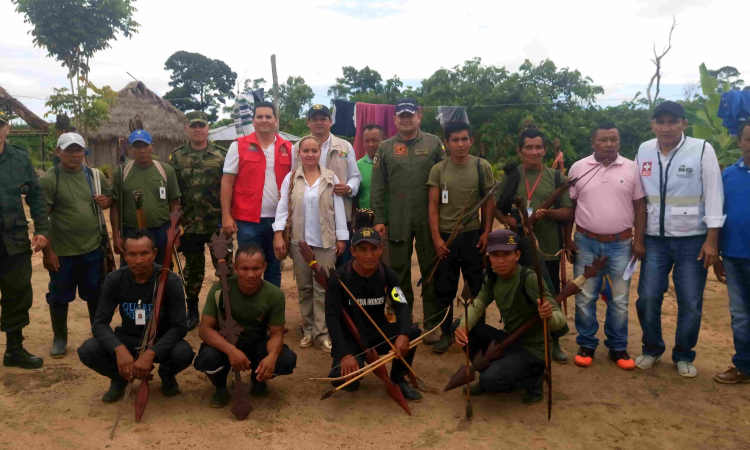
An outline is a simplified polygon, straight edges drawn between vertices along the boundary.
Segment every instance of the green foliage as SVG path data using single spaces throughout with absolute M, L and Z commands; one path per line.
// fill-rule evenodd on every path
M 210 129 L 214 129 L 223 127 L 234 123 L 234 120 L 231 118 L 227 118 L 214 122 L 210 123 Z
M 328 95 L 336 99 L 342 99 L 354 102 L 360 102 L 376 104 L 390 104 L 394 103 L 399 99 L 405 96 L 402 91 L 403 83 L 397 75 L 383 83 L 382 76 L 376 71 L 367 66 L 359 71 L 351 66 L 346 66 L 342 68 L 343 77 L 336 78 L 336 85 L 331 86 L 328 90 Z
M 66 88 L 53 88 L 54 94 L 50 96 L 45 104 L 50 110 L 45 114 L 45 118 L 51 115 L 76 115 L 76 122 L 84 135 L 89 131 L 95 130 L 109 118 L 109 109 L 117 100 L 118 94 L 108 86 L 98 89 L 93 83 L 89 82 L 88 87 L 93 93 L 93 95 L 76 95 L 72 93 Z
M 280 128 L 286 131 L 291 129 L 294 123 L 299 120 L 302 115 L 312 103 L 314 96 L 312 88 L 306 84 L 304 79 L 300 76 L 289 76 L 286 82 L 279 86 L 279 116 Z M 270 94 L 273 95 L 273 89 Z
M 52 160 L 55 155 L 55 151 L 57 140 L 57 134 L 54 126 L 51 126 L 48 134 L 43 137 L 42 149 L 40 149 L 39 136 L 8 136 L 7 140 L 12 144 L 25 150 L 29 155 L 33 165 L 36 169 L 45 170 L 52 167 Z M 23 132 L 27 127 L 21 127 L 13 126 L 15 132 Z M 42 166 L 42 153 L 44 153 L 44 166 Z
M 110 164 L 103 164 L 102 166 L 98 167 L 98 169 L 107 179 L 111 179 L 112 177 L 112 168 Z
M 724 93 L 724 86 L 729 90 L 740 90 L 744 84 L 744 80 L 739 79 L 740 73 L 734 66 L 725 66 L 717 70 L 707 70 L 707 72 L 711 77 L 715 77 L 720 83 L 720 88 Z
M 207 113 L 211 122 L 217 120 L 220 106 L 226 103 L 227 98 L 231 99 L 235 97 L 233 90 L 237 76 L 226 63 L 220 60 L 213 60 L 201 54 L 179 51 L 171 55 L 165 63 L 165 69 L 172 72 L 169 84 L 173 89 L 165 94 L 164 98 L 170 100 L 175 107 L 184 112 L 192 110 L 202 111 Z
M 735 138 L 730 135 L 727 129 L 722 126 L 722 121 L 718 116 L 718 112 L 721 101 L 722 92 L 730 91 L 730 82 L 726 80 L 720 80 L 707 69 L 704 63 L 700 67 L 702 93 L 705 100 L 701 103 L 695 103 L 688 105 L 684 105 L 687 119 L 692 125 L 692 131 L 693 137 L 707 140 L 715 150 L 719 163 L 723 167 L 730 165 L 738 159 L 741 153 L 739 149 Z

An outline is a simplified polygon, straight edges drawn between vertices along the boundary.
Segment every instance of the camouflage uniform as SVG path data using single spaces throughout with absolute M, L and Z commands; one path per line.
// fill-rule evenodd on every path
M 169 163 L 174 167 L 182 194 L 181 203 L 183 214 L 182 221 L 185 234 L 180 239 L 181 251 L 185 256 L 186 261 L 184 269 L 186 300 L 189 312 L 193 306 L 197 313 L 198 300 L 205 274 L 205 246 L 210 240 L 212 235 L 220 229 L 222 217 L 221 213 L 220 190 L 223 166 L 227 150 L 209 142 L 208 148 L 201 150 L 195 150 L 188 143 L 172 151 Z M 226 260 L 231 271 L 233 244 L 230 239 L 229 252 Z M 215 269 L 219 262 L 210 254 Z

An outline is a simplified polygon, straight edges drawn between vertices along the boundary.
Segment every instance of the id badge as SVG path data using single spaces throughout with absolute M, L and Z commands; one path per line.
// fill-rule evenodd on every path
M 135 324 L 139 326 L 145 326 L 146 324 L 146 313 L 144 309 L 136 309 L 135 312 Z
M 531 216 L 532 218 L 533 208 L 527 208 L 527 215 L 530 219 Z
M 162 186 L 159 189 L 159 193 L 160 199 L 165 200 L 167 199 L 166 192 L 166 187 Z
M 449 201 L 448 190 L 443 189 L 445 190 L 442 190 L 442 204 L 448 204 Z

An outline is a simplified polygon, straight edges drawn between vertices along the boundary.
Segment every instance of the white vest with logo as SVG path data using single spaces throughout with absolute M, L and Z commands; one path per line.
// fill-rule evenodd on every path
M 645 142 L 639 148 L 636 160 L 647 199 L 647 223 L 646 234 L 651 236 L 666 237 L 681 237 L 707 234 L 707 226 L 704 221 L 705 211 L 705 199 L 703 185 L 702 160 L 706 141 L 685 136 L 679 146 L 662 162 L 659 156 L 660 151 L 656 139 Z

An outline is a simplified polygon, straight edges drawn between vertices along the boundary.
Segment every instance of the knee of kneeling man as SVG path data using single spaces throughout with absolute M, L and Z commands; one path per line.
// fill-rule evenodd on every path
M 100 344 L 96 339 L 92 338 L 87 340 L 79 347 L 77 351 L 80 360 L 85 366 L 90 366 L 92 362 L 96 359 L 96 355 L 99 351 Z
M 277 366 L 281 372 L 286 372 L 291 373 L 296 366 L 297 360 L 297 356 L 292 350 L 285 346 L 277 361 Z
M 174 364 L 183 369 L 189 367 L 195 357 L 195 353 L 189 344 L 185 341 L 180 341 L 174 346 L 170 355 Z

